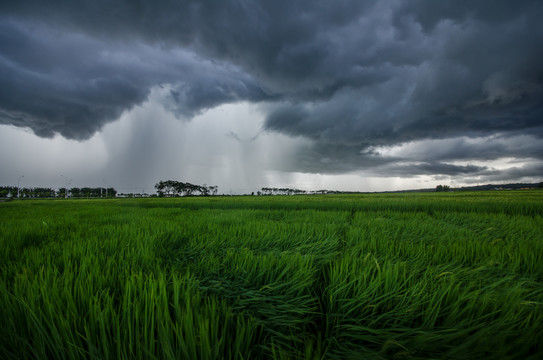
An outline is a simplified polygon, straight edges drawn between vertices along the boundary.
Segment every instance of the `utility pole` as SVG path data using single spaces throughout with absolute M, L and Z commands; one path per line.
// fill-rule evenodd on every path
M 20 175 L 18 179 L 17 190 L 17 198 L 21 197 L 20 196 L 20 179 L 25 177 L 23 176 L 25 175 L 21 175 L 21 177 Z
M 69 179 L 65 176 L 61 174 L 60 176 L 65 178 L 65 197 L 67 200 L 68 196 L 68 190 L 67 186 L 69 185 L 72 180 L 73 179 Z

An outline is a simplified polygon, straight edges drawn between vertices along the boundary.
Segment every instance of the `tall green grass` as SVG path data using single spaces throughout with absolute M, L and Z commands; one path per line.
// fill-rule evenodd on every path
M 345 359 L 440 358 L 459 359 L 542 358 L 543 329 L 543 193 L 539 191 L 512 192 L 251 197 L 227 197 L 155 199 L 22 201 L 0 204 L 0 359 L 29 359 L 179 359 Z

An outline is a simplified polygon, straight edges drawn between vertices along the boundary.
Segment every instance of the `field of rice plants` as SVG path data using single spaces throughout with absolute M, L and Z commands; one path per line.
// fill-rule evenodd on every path
M 472 359 L 543 359 L 543 191 L 535 191 L 250 197 L 208 197 L 145 199 L 11 201 L 0 203 L 0 359 Z

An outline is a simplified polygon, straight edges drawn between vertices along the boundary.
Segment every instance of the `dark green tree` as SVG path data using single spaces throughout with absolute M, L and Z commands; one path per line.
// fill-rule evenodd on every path
M 71 197 L 75 197 L 76 198 L 81 197 L 81 189 L 76 187 L 69 189 L 69 193 L 67 194 Z
M 216 194 L 217 188 L 216 186 L 204 186 L 187 183 L 171 180 L 167 180 L 165 181 L 159 181 L 155 186 L 159 197 L 170 196 L 183 196 L 202 195 L 206 196 L 210 194 Z

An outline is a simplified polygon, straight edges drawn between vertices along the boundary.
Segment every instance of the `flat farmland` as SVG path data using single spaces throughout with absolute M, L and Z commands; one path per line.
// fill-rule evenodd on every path
M 16 201 L 0 203 L 0 359 L 401 359 L 502 359 L 543 359 L 543 191 L 527 191 L 237 197 L 205 197 L 141 199 Z

